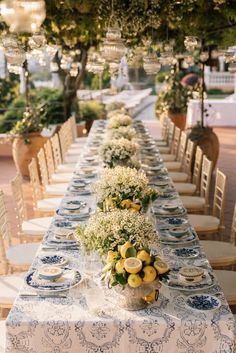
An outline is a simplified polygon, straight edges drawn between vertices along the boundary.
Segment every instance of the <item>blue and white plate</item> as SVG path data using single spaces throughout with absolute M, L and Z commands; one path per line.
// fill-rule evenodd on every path
M 191 229 L 190 229 L 188 233 L 180 238 L 177 238 L 169 234 L 168 230 L 161 230 L 157 233 L 159 233 L 160 242 L 165 245 L 171 245 L 182 244 L 182 245 L 190 243 L 196 240 L 197 238 L 196 232 Z
M 77 210 L 85 207 L 88 204 L 84 201 L 76 200 L 68 200 L 64 202 L 63 202 L 62 206 L 64 209 L 71 210 Z
M 176 226 L 188 224 L 188 220 L 184 218 L 176 217 L 172 217 L 170 218 L 166 218 L 164 222 L 169 225 L 172 226 L 176 227 L 174 226 Z
M 77 223 L 75 222 L 70 221 L 61 219 L 60 220 L 56 220 L 53 222 L 53 226 L 59 228 L 71 229 L 75 229 L 77 227 Z
M 80 272 L 74 269 L 68 268 L 70 267 L 65 267 L 64 270 L 63 274 L 58 280 L 52 281 L 39 278 L 38 274 L 37 273 L 37 269 L 32 271 L 26 276 L 25 281 L 27 285 L 37 290 L 37 291 L 48 292 L 48 291 L 52 292 L 56 292 L 68 290 L 74 287 L 80 283 L 82 279 Z
M 70 210 L 65 208 L 61 208 L 55 212 L 57 213 L 57 214 L 64 217 L 68 217 L 69 219 L 76 220 L 80 220 L 86 218 L 87 218 L 90 216 L 92 209 L 88 207 L 81 209 L 76 209 Z
M 199 256 L 199 251 L 193 248 L 187 247 L 183 247 L 181 248 L 177 248 L 173 250 L 174 255 L 176 255 L 178 257 L 188 259 L 195 258 Z
M 205 294 L 195 294 L 197 295 L 192 295 L 187 297 L 186 300 L 186 304 L 189 308 L 200 311 L 210 311 L 218 309 L 221 305 L 221 301 L 216 297 L 211 295 Z
M 153 208 L 153 213 L 154 213 L 156 217 L 168 217 L 169 220 L 170 215 L 173 215 L 174 217 L 178 216 L 182 216 L 186 215 L 186 211 L 187 212 L 185 208 L 177 205 L 175 210 L 167 210 L 167 206 L 164 210 L 163 206 L 159 206 L 159 207 L 154 205 Z
M 46 255 L 39 258 L 40 262 L 45 265 L 55 265 L 62 266 L 68 263 L 68 258 L 65 257 L 61 255 Z
M 160 281 L 163 285 L 175 290 L 184 291 L 196 291 L 203 290 L 207 289 L 211 287 L 215 284 L 215 280 L 214 276 L 210 271 L 204 270 L 204 276 L 200 282 L 189 282 L 181 280 L 179 274 L 179 269 L 177 268 L 172 268 L 168 275 L 164 277 L 161 278 Z

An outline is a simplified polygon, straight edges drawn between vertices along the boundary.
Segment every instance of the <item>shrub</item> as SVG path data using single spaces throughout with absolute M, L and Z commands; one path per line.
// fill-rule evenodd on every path
M 85 101 L 79 102 L 79 108 L 80 116 L 81 120 L 85 121 L 92 120 L 100 119 L 104 118 L 105 114 L 105 108 L 104 104 L 98 101 L 94 100 L 89 100 L 91 101 Z

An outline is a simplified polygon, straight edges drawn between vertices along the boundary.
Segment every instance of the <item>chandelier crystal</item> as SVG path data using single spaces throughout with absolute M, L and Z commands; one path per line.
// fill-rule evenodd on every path
M 121 32 L 117 24 L 116 23 L 113 27 L 109 27 L 107 31 L 106 36 L 103 42 L 102 55 L 104 59 L 108 62 L 120 62 L 121 58 L 124 56 L 126 48 L 121 37 Z
M 195 50 L 196 49 L 198 45 L 198 41 L 197 37 L 193 36 L 186 36 L 184 42 L 184 44 L 187 50 L 191 52 Z
M 1 14 L 3 19 L 10 28 L 10 31 L 16 33 L 34 33 L 38 31 L 40 27 L 46 16 L 45 4 L 44 0 L 3 0 L 0 5 Z
M 154 75 L 158 72 L 160 71 L 161 65 L 158 60 L 156 54 L 152 51 L 150 49 L 146 56 L 144 56 L 143 61 L 143 67 L 147 75 Z

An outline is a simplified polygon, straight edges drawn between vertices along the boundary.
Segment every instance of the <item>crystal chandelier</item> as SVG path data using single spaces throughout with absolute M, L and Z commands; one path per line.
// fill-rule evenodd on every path
M 125 53 L 125 46 L 121 37 L 121 32 L 117 24 L 116 23 L 113 27 L 109 27 L 107 31 L 106 36 L 103 42 L 102 55 L 105 60 L 109 62 L 120 62 L 121 59 Z
M 22 66 L 24 62 L 26 59 L 26 54 L 23 48 L 15 35 L 9 34 L 11 35 L 8 35 L 2 36 L 1 41 L 2 39 L 2 44 L 7 61 L 7 63 L 13 66 Z
M 191 52 L 195 50 L 196 49 L 198 45 L 198 41 L 197 37 L 193 36 L 186 36 L 184 42 L 184 44 L 187 50 Z
M 149 51 L 145 57 L 144 55 L 143 62 L 143 67 L 147 75 L 155 75 L 160 70 L 161 66 L 161 65 L 158 60 L 156 55 L 153 51 L 149 49 Z
M 10 28 L 10 32 L 21 33 L 34 33 L 38 31 L 40 27 L 46 16 L 45 4 L 44 0 L 3 0 L 0 5 L 1 13 L 3 19 Z

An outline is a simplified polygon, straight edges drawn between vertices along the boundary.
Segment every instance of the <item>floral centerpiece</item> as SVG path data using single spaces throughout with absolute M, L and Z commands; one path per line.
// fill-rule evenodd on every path
M 115 208 L 124 209 L 128 209 L 138 211 L 145 211 L 150 203 L 156 199 L 158 195 L 158 193 L 148 185 L 149 181 L 143 171 L 140 171 L 127 167 L 118 166 L 113 169 L 109 169 L 103 172 L 100 180 L 95 183 L 94 190 L 97 197 L 97 203 L 99 208 L 104 211 L 109 211 Z
M 129 241 L 136 247 L 140 248 L 144 248 L 151 244 L 155 243 L 157 240 L 157 235 L 153 225 L 146 220 L 144 216 L 138 213 L 133 213 L 127 210 L 119 210 L 115 210 L 107 213 L 99 212 L 90 218 L 86 226 L 80 225 L 77 229 L 77 236 L 79 240 L 83 245 L 87 251 L 98 251 L 101 255 L 106 256 L 109 250 L 118 251 L 118 248 L 126 242 Z
M 109 139 L 119 139 L 123 137 L 124 138 L 131 141 L 132 140 L 137 136 L 135 129 L 130 126 L 120 126 L 119 128 L 115 129 L 108 130 L 108 131 L 107 135 Z
M 119 164 L 125 165 L 129 164 L 129 163 L 131 159 L 135 154 L 137 150 L 137 147 L 135 143 L 128 140 L 124 138 L 119 138 L 121 139 L 113 140 L 109 140 L 102 145 L 100 149 L 100 156 L 103 161 L 108 167 L 112 168 Z
M 110 129 L 116 129 L 120 127 L 121 126 L 127 126 L 131 125 L 133 121 L 131 117 L 128 115 L 121 113 L 122 114 L 117 114 L 112 116 L 109 121 L 107 126 L 109 130 Z

